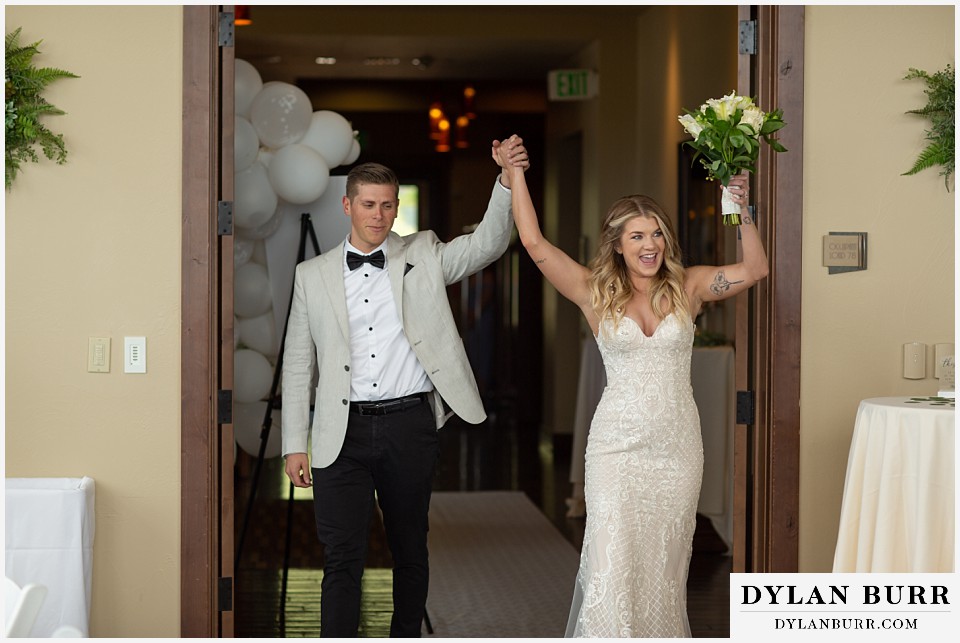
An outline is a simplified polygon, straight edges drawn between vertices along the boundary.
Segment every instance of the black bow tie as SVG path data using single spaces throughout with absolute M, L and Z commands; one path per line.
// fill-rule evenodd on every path
M 385 264 L 385 259 L 382 249 L 376 252 L 368 255 L 363 255 L 348 251 L 346 259 L 347 265 L 350 270 L 355 270 L 365 263 L 369 263 L 374 266 L 382 269 Z

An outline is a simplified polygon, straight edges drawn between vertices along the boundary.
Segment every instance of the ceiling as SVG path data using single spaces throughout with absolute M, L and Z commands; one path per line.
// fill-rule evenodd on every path
M 567 42 L 545 41 L 534 43 L 512 40 L 465 39 L 441 36 L 328 36 L 320 38 L 307 36 L 284 36 L 247 32 L 239 28 L 236 39 L 236 55 L 254 65 L 266 80 L 280 80 L 293 83 L 303 79 L 372 79 L 411 80 L 524 79 L 546 78 L 547 71 L 561 66 L 576 53 L 578 45 Z M 315 62 L 318 57 L 336 58 L 336 65 L 322 65 Z
M 256 5 L 248 7 L 253 24 L 236 27 L 236 56 L 254 65 L 265 81 L 276 80 L 293 83 L 309 79 L 439 81 L 485 80 L 545 80 L 549 70 L 573 65 L 579 53 L 592 42 L 591 21 L 623 15 L 637 15 L 642 7 L 527 6 L 523 7 L 480 6 L 292 6 Z M 336 64 L 317 64 L 317 57 L 336 58 Z

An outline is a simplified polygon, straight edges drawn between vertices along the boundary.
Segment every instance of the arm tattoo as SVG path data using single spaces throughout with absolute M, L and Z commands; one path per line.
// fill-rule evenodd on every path
M 717 296 L 721 296 L 727 292 L 732 285 L 743 283 L 743 280 L 732 282 L 727 280 L 722 270 L 719 270 L 713 282 L 709 288 L 712 293 Z
M 744 213 L 741 217 L 742 224 L 748 225 L 753 223 L 753 221 L 749 214 Z
M 540 259 L 534 260 L 535 264 L 541 264 L 545 263 L 546 259 L 547 258 L 542 258 Z

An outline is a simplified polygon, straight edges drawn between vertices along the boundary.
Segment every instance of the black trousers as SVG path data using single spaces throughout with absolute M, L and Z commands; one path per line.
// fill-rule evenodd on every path
M 384 415 L 362 415 L 350 412 L 345 440 L 339 456 L 329 467 L 312 469 L 316 523 L 319 540 L 324 546 L 324 573 L 321 589 L 321 637 L 356 637 L 359 625 L 362 575 L 367 552 L 368 538 L 375 494 L 381 509 L 387 538 L 394 562 L 393 579 L 393 612 L 390 637 L 419 637 L 427 598 L 429 573 L 427 543 L 429 502 L 439 454 L 439 439 L 430 403 L 424 402 L 412 408 Z

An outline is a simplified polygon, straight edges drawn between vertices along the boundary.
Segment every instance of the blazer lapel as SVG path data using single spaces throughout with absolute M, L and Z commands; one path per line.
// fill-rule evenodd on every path
M 406 264 L 405 260 L 406 250 L 406 245 L 402 238 L 395 233 L 391 232 L 387 241 L 387 265 L 391 287 L 400 319 L 401 326 L 403 326 L 403 307 L 402 303 L 403 287 L 403 280 L 406 270 Z
M 331 302 L 331 306 L 345 341 L 349 344 L 349 324 L 347 315 L 343 271 L 344 241 L 323 255 L 327 259 L 319 268 L 321 277 L 324 283 L 326 291 Z

